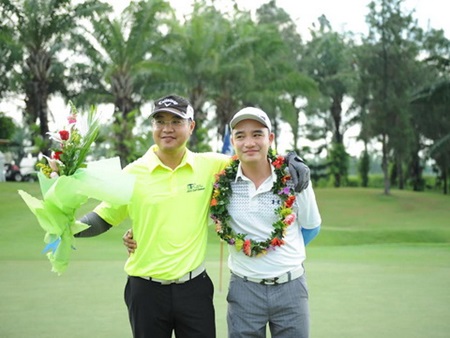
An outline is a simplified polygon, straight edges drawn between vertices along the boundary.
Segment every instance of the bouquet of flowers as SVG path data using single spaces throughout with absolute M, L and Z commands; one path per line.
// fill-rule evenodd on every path
M 18 192 L 37 219 L 40 225 L 46 233 L 44 239 L 47 244 L 44 249 L 52 265 L 52 271 L 61 274 L 67 269 L 71 251 L 74 247 L 74 235 L 90 227 L 74 219 L 77 209 L 91 198 L 117 205 L 127 204 L 131 197 L 134 186 L 134 176 L 122 172 L 119 157 L 91 162 L 85 162 L 91 146 L 98 136 L 100 124 L 94 107 L 89 111 L 86 121 L 79 118 L 76 108 L 70 102 L 71 112 L 67 119 L 67 125 L 56 133 L 49 133 L 50 139 L 56 142 L 57 146 L 52 149 L 51 157 L 45 157 L 47 163 L 38 163 L 39 172 L 38 177 L 43 199 L 38 199 L 21 190 Z

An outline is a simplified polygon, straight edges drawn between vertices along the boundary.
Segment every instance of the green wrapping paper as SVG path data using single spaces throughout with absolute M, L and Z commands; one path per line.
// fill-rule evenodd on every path
M 75 219 L 75 214 L 78 208 L 90 198 L 110 203 L 114 205 L 123 205 L 129 203 L 133 192 L 135 177 L 122 171 L 119 158 L 112 158 L 88 163 L 86 168 L 77 169 L 73 175 L 59 177 L 55 179 L 51 179 L 39 172 L 38 176 L 43 200 L 38 199 L 21 190 L 18 192 L 36 218 L 45 232 L 44 242 L 48 244 L 45 249 L 51 250 L 46 254 L 52 265 L 52 271 L 61 274 L 67 269 L 74 242 L 74 235 L 89 227 Z

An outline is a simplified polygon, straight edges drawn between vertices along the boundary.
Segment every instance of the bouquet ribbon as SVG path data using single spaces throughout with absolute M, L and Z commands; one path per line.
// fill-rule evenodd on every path
M 48 178 L 42 173 L 38 174 L 43 200 L 38 199 L 21 190 L 18 192 L 38 221 L 40 225 L 46 233 L 44 239 L 47 244 L 43 251 L 47 252 L 47 256 L 51 263 L 53 272 L 61 274 L 67 269 L 71 251 L 74 247 L 74 235 L 88 228 L 90 226 L 75 220 L 75 214 L 78 208 L 90 198 L 116 205 L 128 204 L 131 198 L 134 187 L 135 176 L 122 172 L 119 157 L 87 163 L 87 168 L 78 168 L 72 176 L 61 176 L 55 179 Z

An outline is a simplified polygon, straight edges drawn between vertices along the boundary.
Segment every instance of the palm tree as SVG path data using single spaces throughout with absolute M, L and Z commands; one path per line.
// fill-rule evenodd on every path
M 227 44 L 226 40 L 230 29 L 230 23 L 219 11 L 212 6 L 206 5 L 204 1 L 197 1 L 194 5 L 192 14 L 182 23 L 173 21 L 165 45 L 165 53 L 156 57 L 161 65 L 161 70 L 164 75 L 164 88 L 169 91 L 177 92 L 188 97 L 193 106 L 196 116 L 196 129 L 190 140 L 190 148 L 197 151 L 209 150 L 206 144 L 207 133 L 205 103 L 214 103 L 214 96 L 217 86 L 217 73 L 226 66 L 224 62 L 226 55 L 223 54 Z
M 70 39 L 75 30 L 81 23 L 83 18 L 91 17 L 95 13 L 101 13 L 110 10 L 110 6 L 103 4 L 96 0 L 91 0 L 75 6 L 68 0 L 21 0 L 15 1 L 3 0 L 0 9 L 0 15 L 8 28 L 13 32 L 10 41 L 11 48 L 22 50 L 20 56 L 17 60 L 17 71 L 14 76 L 14 84 L 10 87 L 20 93 L 25 93 L 25 106 L 24 116 L 26 123 L 31 126 L 38 123 L 40 131 L 36 134 L 42 139 L 43 152 L 47 152 L 46 135 L 48 131 L 48 101 L 50 96 L 58 92 L 64 95 L 66 91 L 66 82 L 63 76 L 68 63 L 63 61 L 63 53 L 66 48 L 70 48 Z
M 149 1 L 132 2 L 124 11 L 118 19 L 112 19 L 104 17 L 91 23 L 93 27 L 87 27 L 84 37 L 80 37 L 78 42 L 82 47 L 83 53 L 89 58 L 89 63 L 80 62 L 75 69 L 78 78 L 80 74 L 85 74 L 85 80 L 82 84 L 83 92 L 76 98 L 74 102 L 95 103 L 112 103 L 114 107 L 114 142 L 117 153 L 120 157 L 123 165 L 132 160 L 135 155 L 133 154 L 132 131 L 135 125 L 135 117 L 142 104 L 147 101 L 149 96 L 154 99 L 160 80 L 158 76 L 158 63 L 154 61 L 155 55 L 163 53 L 164 35 L 161 28 L 171 20 L 163 21 L 169 18 L 173 18 L 173 12 L 169 4 L 162 0 L 147 0 Z
M 0 77 L 3 81 L 0 81 L 0 98 L 4 97 L 8 92 L 12 90 L 10 80 L 12 75 L 11 75 L 14 64 L 18 62 L 22 57 L 22 53 L 21 49 L 18 45 L 13 42 L 14 28 L 9 25 L 3 20 L 0 23 L 0 60 L 3 60 L 0 64 Z M 4 7 L 0 4 L 0 16 L 3 17 Z

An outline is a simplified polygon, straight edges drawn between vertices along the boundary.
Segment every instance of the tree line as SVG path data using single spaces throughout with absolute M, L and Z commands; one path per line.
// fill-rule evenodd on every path
M 179 20 L 167 0 L 132 1 L 119 15 L 115 15 L 112 6 L 97 0 L 89 0 L 78 3 L 68 0 L 1 0 L 0 65 L 0 101 L 17 94 L 24 98 L 22 137 L 25 129 L 35 146 L 44 153 L 48 147 L 46 134 L 49 130 L 48 101 L 58 95 L 80 107 L 111 103 L 114 107 L 112 123 L 104 132 L 99 146 L 105 155 L 119 155 L 125 165 L 139 156 L 152 140 L 146 128 L 149 123 L 141 118 L 143 106 L 164 95 L 174 93 L 186 96 L 192 102 L 196 115 L 196 129 L 190 141 L 190 148 L 195 151 L 210 150 L 208 130 L 217 130 L 217 134 L 223 136 L 226 124 L 237 110 L 245 106 L 257 106 L 267 112 L 272 119 L 277 141 L 280 136 L 280 122 L 287 122 L 292 128 L 292 149 L 308 158 L 313 172 L 322 170 L 335 187 L 347 185 L 349 156 L 343 141 L 346 130 L 354 124 L 360 127 L 359 140 L 366 144 L 359 165 L 362 186 L 368 185 L 371 150 L 369 144 L 380 144 L 385 194 L 389 194 L 392 184 L 401 189 L 408 185 L 418 192 L 424 189 L 423 169 L 426 161 L 433 159 L 444 193 L 448 193 L 450 165 L 450 81 L 449 77 L 450 43 L 443 30 L 419 28 L 413 12 L 405 12 L 401 0 L 374 0 L 369 4 L 366 19 L 368 30 L 365 35 L 335 31 L 324 14 L 311 26 L 310 37 L 301 36 L 292 18 L 273 0 L 258 8 L 255 14 L 239 9 L 237 3 L 230 12 L 222 12 L 210 1 L 196 0 L 190 14 Z M 314 147 L 306 147 L 299 144 L 302 137 L 316 142 Z M 300 114 L 306 117 L 306 123 L 300 124 Z M 0 123 L 6 126 L 5 117 L 0 115 Z

